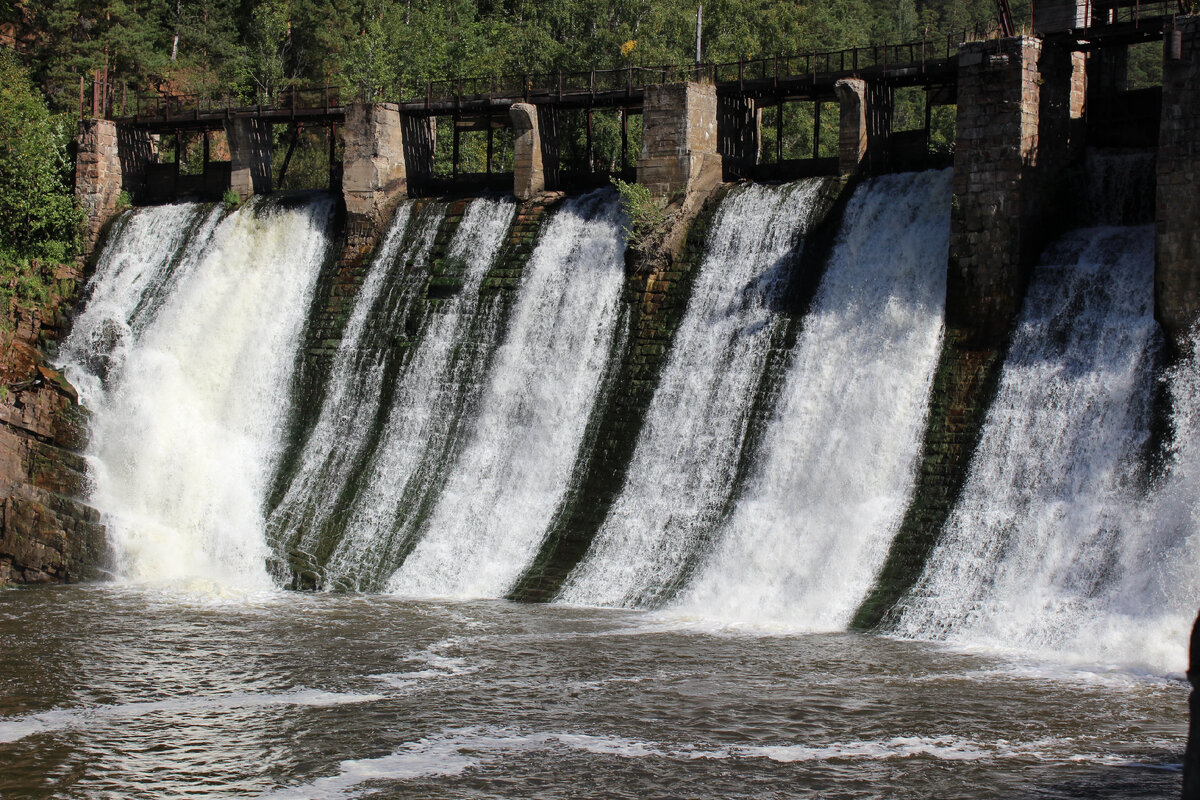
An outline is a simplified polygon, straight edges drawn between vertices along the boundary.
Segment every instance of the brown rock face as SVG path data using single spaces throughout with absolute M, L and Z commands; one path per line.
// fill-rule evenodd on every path
M 86 492 L 86 464 L 81 452 L 87 445 L 86 413 L 78 404 L 78 395 L 63 376 L 47 362 L 35 342 L 58 337 L 64 321 L 61 309 L 80 279 L 77 267 L 58 265 L 47 268 L 65 293 L 56 294 L 47 306 L 34 312 L 20 311 L 12 314 L 14 331 L 0 336 L 0 583 L 52 583 L 71 582 L 95 577 L 105 558 L 105 534 L 97 512 L 81 501 Z

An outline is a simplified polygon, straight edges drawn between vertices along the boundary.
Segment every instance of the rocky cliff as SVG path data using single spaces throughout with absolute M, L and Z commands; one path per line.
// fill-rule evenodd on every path
M 105 535 L 97 512 L 81 501 L 86 492 L 86 464 L 82 454 L 87 442 L 86 411 L 80 406 L 75 390 L 46 360 L 44 349 L 66 332 L 66 313 L 81 286 L 82 270 L 79 265 L 36 265 L 50 291 L 47 302 L 33 310 L 12 305 L 9 314 L 12 331 L 0 333 L 0 584 L 71 582 L 95 577 L 105 557 Z

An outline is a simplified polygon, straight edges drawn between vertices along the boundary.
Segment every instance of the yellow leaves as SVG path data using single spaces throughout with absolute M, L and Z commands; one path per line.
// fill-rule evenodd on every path
M 623 57 L 627 57 L 636 47 L 639 42 L 635 39 L 633 40 L 629 40 L 620 46 L 620 52 Z

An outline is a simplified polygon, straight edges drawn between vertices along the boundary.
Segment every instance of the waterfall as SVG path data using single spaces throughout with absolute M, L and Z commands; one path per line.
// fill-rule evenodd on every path
M 388 582 L 388 589 L 405 596 L 500 597 L 531 561 L 564 494 L 618 331 L 618 302 L 623 280 L 622 214 L 612 192 L 604 191 L 567 201 L 545 227 L 522 275 L 515 307 L 488 374 L 462 450 L 450 468 L 450 475 L 411 553 Z
M 770 349 L 784 321 L 776 311 L 823 182 L 814 180 L 782 187 L 750 186 L 733 191 L 722 203 L 714 218 L 690 301 L 651 404 L 622 489 L 583 561 L 568 580 L 560 598 L 573 603 L 638 606 L 650 605 L 682 577 L 688 561 L 717 524 L 733 487 L 739 456 L 747 434 L 749 415 Z
M 469 205 L 450 243 L 445 261 L 465 263 L 462 288 L 430 313 L 418 335 L 418 343 L 393 388 L 391 406 L 370 464 L 365 470 L 361 490 L 342 535 L 326 567 L 326 586 L 374 590 L 396 567 L 398 558 L 420 517 L 416 510 L 422 500 L 436 489 L 437 480 L 453 457 L 453 446 L 463 413 L 477 387 L 498 318 L 498 305 L 492 302 L 482 315 L 481 330 L 473 333 L 471 324 L 480 302 L 480 287 L 511 227 L 516 205 L 508 200 L 475 200 Z M 343 447 L 336 439 L 326 445 L 337 450 Z
M 1048 251 L 1034 276 L 962 496 L 916 587 L 898 608 L 898 634 L 978 646 L 1052 653 L 1058 658 L 1097 659 L 1179 669 L 1194 608 L 1196 573 L 1167 576 L 1168 564 L 1195 564 L 1181 549 L 1194 529 L 1195 483 L 1195 362 L 1183 365 L 1173 377 L 1178 449 L 1167 484 L 1144 501 L 1140 465 L 1147 444 L 1160 335 L 1153 317 L 1153 228 L 1090 228 L 1070 233 Z
M 876 576 L 912 493 L 931 384 L 941 344 L 949 225 L 950 173 L 946 171 L 887 176 L 858 187 L 848 207 L 837 243 L 792 356 L 778 406 L 766 432 L 754 475 L 695 581 L 677 601 L 676 612 L 804 630 L 842 630 Z
M 293 371 L 317 274 L 326 254 L 331 203 L 324 199 L 295 204 L 257 203 L 221 219 L 221 212 L 193 204 L 142 209 L 122 224 L 100 260 L 92 293 L 61 352 L 65 371 L 80 388 L 83 402 L 93 413 L 89 460 L 93 484 L 90 501 L 103 513 L 116 554 L 118 575 L 131 581 L 212 584 L 254 589 L 268 587 L 263 511 L 264 494 L 282 448 Z
M 384 387 L 387 361 L 391 353 L 391 330 L 406 317 L 422 284 L 423 272 L 418 271 L 419 279 L 409 279 L 403 266 L 407 263 L 424 264 L 441 220 L 441 207 L 430 207 L 418 220 L 414 234 L 406 238 L 413 209 L 407 201 L 400 206 L 375 252 L 334 356 L 322 408 L 300 452 L 300 461 L 290 477 L 284 495 L 268 517 L 268 535 L 272 541 L 289 543 L 291 552 L 311 554 L 329 532 L 328 527 L 362 451 L 370 445 L 374 428 L 368 422 L 375 417 Z

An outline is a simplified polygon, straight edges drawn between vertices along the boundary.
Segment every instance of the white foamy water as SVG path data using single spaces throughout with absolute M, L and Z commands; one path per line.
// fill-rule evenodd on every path
M 749 416 L 768 354 L 784 320 L 770 306 L 780 300 L 823 181 L 813 180 L 784 187 L 748 186 L 726 197 L 715 217 L 690 300 L 653 399 L 620 494 L 585 557 L 566 582 L 560 598 L 571 603 L 636 606 L 647 605 L 679 579 L 688 561 L 718 522 L 729 495 L 750 421 Z
M 750 481 L 698 575 L 672 608 L 679 613 L 802 630 L 843 630 L 877 574 L 912 493 L 931 383 L 941 345 L 950 203 L 950 172 L 893 175 L 861 185 L 848 205 L 838 241 L 796 345 L 780 397 Z
M 384 380 L 387 335 L 394 324 L 401 324 L 416 292 L 415 282 L 403 280 L 396 267 L 397 260 L 423 262 L 432 245 L 442 215 L 431 212 L 422 221 L 405 249 L 401 252 L 412 215 L 412 204 L 405 202 L 398 209 L 389 228 L 375 252 L 334 357 L 320 414 L 302 449 L 300 460 L 284 495 L 267 520 L 273 540 L 291 540 L 295 535 L 298 551 L 310 552 L 317 546 L 360 452 L 371 444 L 371 419 L 377 411 Z M 378 308 L 382 297 L 388 298 L 384 308 Z
M 102 512 L 116 555 L 118 576 L 136 582 L 183 583 L 253 589 L 269 588 L 262 503 L 265 489 L 281 447 L 294 365 L 317 274 L 326 252 L 330 201 L 314 200 L 292 210 L 260 203 L 233 213 L 216 225 L 202 223 L 203 237 L 192 236 L 178 265 L 168 271 L 163 255 L 180 248 L 179 229 L 190 213 L 172 206 L 140 210 L 109 247 L 95 280 L 98 288 L 74 328 L 62 355 L 67 370 L 84 391 L 83 401 L 93 412 L 89 460 L 94 487 L 89 501 Z M 110 359 L 103 384 L 91 369 L 112 338 L 106 330 L 122 331 L 119 357 Z M 133 325 L 145 298 L 159 292 L 168 276 L 172 286 L 139 328 Z
M 466 349 L 481 357 L 494 336 L 495 312 L 483 325 L 478 341 L 470 342 L 472 316 L 480 307 L 480 287 L 510 229 L 517 205 L 509 200 L 474 200 L 467 208 L 448 249 L 446 259 L 466 262 L 462 289 L 435 309 L 421 331 L 419 342 L 394 387 L 392 403 L 380 441 L 363 480 L 363 487 L 342 536 L 326 567 L 326 585 L 378 590 L 378 581 L 395 569 L 396 553 L 410 533 L 416 505 L 433 486 L 442 461 L 452 458 L 451 443 L 470 383 L 478 384 L 481 358 L 471 358 Z
M 1184 364 L 1173 377 L 1178 445 L 1167 481 L 1146 500 L 1137 475 L 1148 437 L 1159 330 L 1153 318 L 1153 228 L 1092 228 L 1070 233 L 1047 253 L 1035 274 L 963 494 L 918 584 L 899 606 L 897 632 L 906 636 L 941 639 L 966 646 L 1031 651 L 1059 659 L 1112 661 L 1159 670 L 1182 670 L 1186 664 L 1186 645 L 1197 594 L 1194 548 L 1196 493 L 1195 364 Z
M 568 487 L 569 478 L 617 331 L 618 301 L 624 275 L 620 207 L 607 190 L 569 201 L 547 223 L 523 273 L 511 319 L 490 370 L 466 444 L 416 546 L 388 583 L 388 591 L 411 596 L 495 597 L 503 594 L 534 556 L 552 516 Z

